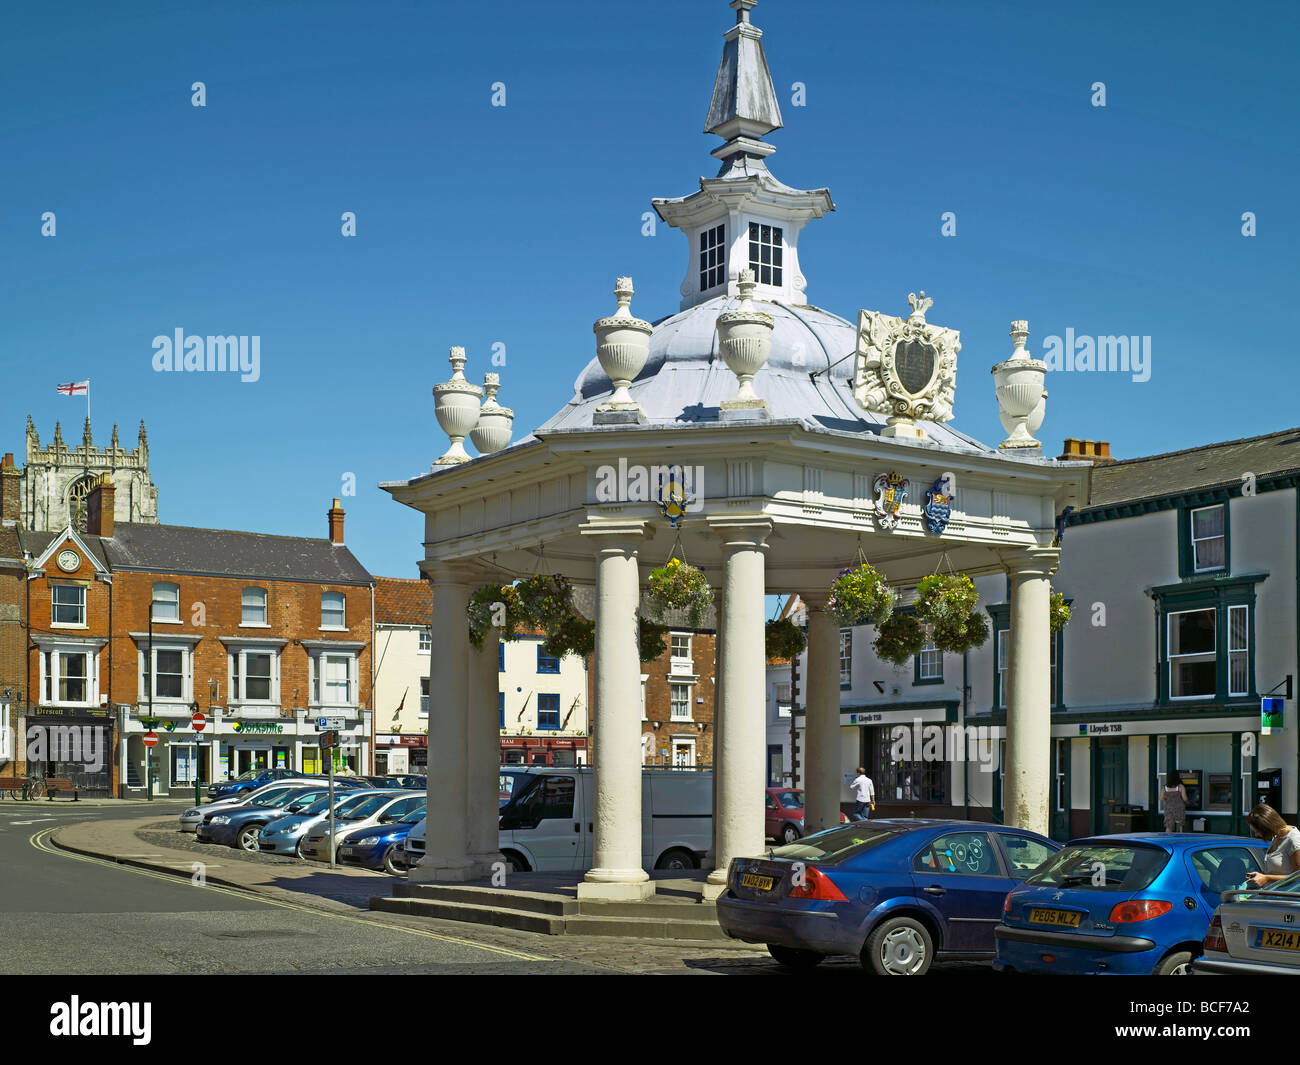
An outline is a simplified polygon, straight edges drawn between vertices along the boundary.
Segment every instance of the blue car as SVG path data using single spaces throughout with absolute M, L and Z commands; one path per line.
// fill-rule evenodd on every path
M 398 821 L 356 830 L 342 837 L 338 850 L 338 857 L 341 864 L 359 865 L 377 871 L 384 871 L 396 876 L 406 875 L 405 865 L 396 863 L 399 846 L 413 826 L 425 818 L 426 808 L 422 805 Z
M 228 845 L 252 852 L 259 851 L 259 830 L 274 820 L 300 812 L 327 795 L 327 785 L 317 784 L 292 788 L 263 802 L 256 802 L 241 806 L 218 809 L 207 814 L 196 830 L 197 842 Z
M 728 891 L 716 901 L 719 924 L 729 937 L 765 945 L 776 962 L 792 967 L 811 967 L 831 955 L 854 955 L 867 970 L 883 975 L 923 975 L 935 960 L 986 960 L 994 955 L 994 933 L 1007 892 L 1060 849 L 1061 844 L 1032 832 L 982 822 L 911 819 L 869 820 L 820 832 L 770 851 L 768 857 L 733 859 L 728 872 Z
M 302 775 L 288 769 L 264 769 L 262 770 L 249 770 L 231 780 L 210 784 L 208 791 L 209 799 L 214 800 L 231 797 L 246 791 L 250 791 L 277 780 Z
M 997 947 L 994 967 L 1000 971 L 1023 973 L 1187 975 L 1192 961 L 1200 956 L 1208 925 L 1224 891 L 1244 888 L 1247 874 L 1261 869 L 1267 843 L 1242 837 L 1169 833 L 1133 833 L 1076 839 L 1007 896 L 1001 925 L 996 929 Z

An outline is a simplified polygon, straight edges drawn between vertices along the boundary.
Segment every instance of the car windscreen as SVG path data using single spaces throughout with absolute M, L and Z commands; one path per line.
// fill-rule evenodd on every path
M 271 805 L 277 808 L 282 808 L 296 802 L 313 799 L 320 794 L 317 788 L 291 788 L 275 798 Z
M 402 818 L 398 823 L 405 824 L 416 824 L 424 820 L 426 816 L 426 808 L 422 805 L 421 807 Z
M 262 792 L 258 794 L 250 800 L 250 805 L 267 806 L 273 806 L 280 805 L 282 800 L 291 793 L 291 789 L 284 789 L 273 789 Z
M 234 781 L 246 781 L 254 779 L 260 775 L 263 771 L 259 770 L 248 770 L 234 778 Z
M 384 806 L 393 800 L 393 795 L 382 794 L 384 795 L 370 795 L 354 797 L 353 801 L 346 806 L 340 805 L 336 813 L 347 820 L 358 820 L 367 818 L 375 814 Z
M 777 801 L 782 808 L 789 809 L 798 809 L 803 808 L 804 803 L 802 790 L 795 790 L 784 790 L 773 793 Z
M 1149 886 L 1168 862 L 1170 855 L 1162 849 L 1123 841 L 1083 843 L 1065 847 L 1025 880 L 1026 885 L 1035 886 L 1127 892 L 1141 890 Z
M 834 863 L 877 846 L 894 838 L 898 834 L 888 829 L 866 827 L 867 823 L 860 822 L 853 825 L 835 828 L 811 835 L 772 850 L 772 857 L 785 859 Z

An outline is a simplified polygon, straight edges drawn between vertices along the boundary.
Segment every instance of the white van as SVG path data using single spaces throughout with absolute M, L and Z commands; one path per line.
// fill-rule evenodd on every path
M 531 767 L 516 780 L 513 797 L 501 810 L 499 847 L 514 871 L 586 871 L 594 862 L 593 771 L 588 767 Z M 646 769 L 642 771 L 643 868 L 696 869 L 712 845 L 712 771 Z M 413 826 L 404 843 L 404 859 L 409 866 L 424 857 L 426 821 Z M 428 816 L 438 816 L 431 807 Z

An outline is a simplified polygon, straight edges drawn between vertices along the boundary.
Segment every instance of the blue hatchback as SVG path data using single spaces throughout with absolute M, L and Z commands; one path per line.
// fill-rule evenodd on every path
M 1168 833 L 1134 833 L 1076 839 L 1007 896 L 1001 925 L 996 929 L 997 949 L 994 967 L 1000 971 L 1026 973 L 1187 975 L 1190 963 L 1202 953 L 1202 942 L 1223 891 L 1244 888 L 1247 874 L 1260 869 L 1268 844 L 1242 837 Z
M 884 975 L 922 975 L 935 960 L 991 958 L 1003 900 L 1012 888 L 1060 849 L 1060 844 L 1035 833 L 981 822 L 908 819 L 864 821 L 820 832 L 771 851 L 767 857 L 733 859 L 728 872 L 728 891 L 716 901 L 720 927 L 729 937 L 766 945 L 777 962 L 797 968 L 815 965 L 830 955 L 854 954 L 868 970 Z
M 422 805 L 396 822 L 374 825 L 351 832 L 342 837 L 338 851 L 340 864 L 359 865 L 373 870 L 384 871 L 396 876 L 406 875 L 405 867 L 396 863 L 396 857 L 399 846 L 414 825 L 426 818 L 426 807 Z

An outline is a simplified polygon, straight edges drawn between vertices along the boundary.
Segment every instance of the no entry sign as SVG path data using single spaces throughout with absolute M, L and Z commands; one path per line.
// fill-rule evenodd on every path
M 196 712 L 192 718 L 192 727 L 195 732 L 202 732 L 206 726 L 206 718 L 204 714 L 200 712 Z
M 158 737 L 156 733 L 152 732 L 148 732 L 143 737 L 143 743 L 148 748 L 154 747 L 158 742 Z

